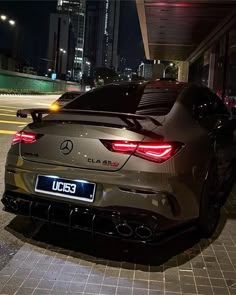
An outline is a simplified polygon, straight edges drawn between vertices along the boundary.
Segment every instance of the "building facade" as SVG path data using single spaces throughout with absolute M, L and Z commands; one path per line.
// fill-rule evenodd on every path
M 222 31 L 218 36 L 215 41 L 203 50 L 201 54 L 193 56 L 192 60 L 189 67 L 189 77 L 190 81 L 191 81 L 203 84 L 209 87 L 215 91 L 224 101 L 228 106 L 236 108 L 236 82 L 235 78 L 236 74 L 236 23 L 235 18 L 231 21 L 231 25 L 226 32 Z M 235 15 L 236 17 L 236 10 Z
M 174 4 L 170 1 L 166 2 L 144 0 L 142 1 L 136 0 L 136 3 L 145 51 L 146 59 L 152 59 L 170 61 L 174 60 L 178 62 L 178 80 L 184 82 L 191 81 L 203 84 L 214 90 L 228 106 L 236 108 L 236 82 L 235 78 L 236 70 L 236 8 L 234 0 L 221 0 L 215 1 L 207 0 L 203 1 L 197 0 L 195 1 L 187 0 L 183 3 L 177 0 Z
M 50 15 L 49 43 L 48 44 L 48 68 L 49 72 L 53 72 L 57 74 L 57 78 L 62 79 L 66 79 L 68 72 L 73 70 L 74 60 L 74 44 L 73 40 L 74 40 L 72 27 L 70 17 L 66 14 L 61 14 L 55 13 Z
M 154 65 L 153 61 L 148 61 L 150 62 L 143 62 L 139 65 L 138 70 L 138 74 L 139 76 L 145 78 L 143 79 L 148 80 L 152 79 L 153 73 L 153 63 Z
M 93 69 L 96 67 L 106 67 L 117 71 L 119 67 L 119 32 L 120 10 L 120 0 L 112 1 L 114 0 L 102 0 L 98 1 L 87 1 L 86 6 L 86 19 L 85 42 L 85 49 L 84 54 L 87 59 L 91 64 L 91 68 Z
M 76 80 L 80 80 L 82 76 L 83 72 L 84 64 L 84 56 L 83 52 L 84 48 L 84 44 L 85 22 L 85 18 L 86 0 L 58 0 L 57 10 L 61 13 L 66 14 L 70 17 L 73 30 L 73 34 L 75 39 L 75 46 L 73 66 L 72 70 L 72 75 L 75 81 Z

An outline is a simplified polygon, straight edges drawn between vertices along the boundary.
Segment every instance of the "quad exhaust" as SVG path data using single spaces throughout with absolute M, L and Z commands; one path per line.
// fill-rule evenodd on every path
M 132 227 L 128 225 L 128 224 L 124 222 L 125 223 L 121 223 L 116 226 L 117 231 L 119 234 L 120 235 L 124 237 L 131 237 L 133 235 L 133 231 Z
M 143 240 L 147 240 L 151 238 L 153 236 L 153 232 L 151 228 L 147 226 L 143 225 L 138 226 L 135 228 L 135 232 L 133 229 L 130 225 L 125 222 L 121 223 L 119 223 L 116 227 L 116 229 L 120 236 L 126 237 L 130 237 L 134 235 Z
M 142 226 L 138 226 L 135 230 L 135 234 L 140 238 L 144 240 L 146 240 L 152 237 L 153 233 L 151 229 L 151 228 L 148 227 L 144 225 L 140 225 Z

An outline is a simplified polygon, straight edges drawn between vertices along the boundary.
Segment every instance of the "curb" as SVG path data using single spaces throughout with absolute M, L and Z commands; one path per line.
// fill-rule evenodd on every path
M 23 96 L 25 94 L 0 94 L 0 96 Z
M 0 96 L 58 96 L 63 94 L 0 94 Z

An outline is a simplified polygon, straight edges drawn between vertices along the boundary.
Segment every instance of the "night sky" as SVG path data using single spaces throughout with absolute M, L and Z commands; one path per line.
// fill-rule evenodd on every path
M 40 0 L 42 1 L 32 0 L 25 1 L 17 0 L 12 0 L 4 1 L 0 0 L 0 14 L 5 14 L 17 21 L 17 32 L 22 40 L 23 48 L 23 55 L 26 61 L 38 68 L 43 63 L 42 58 L 47 58 L 47 48 L 49 24 L 49 15 L 56 11 L 57 0 Z M 138 19 L 135 2 L 134 0 L 121 0 L 121 7 L 120 30 L 120 56 L 127 59 L 127 65 L 135 69 L 144 56 L 144 52 Z M 0 32 L 0 48 L 10 48 L 13 41 L 14 31 L 16 28 L 11 28 L 6 24 L 1 23 Z
M 137 12 L 135 0 L 126 0 L 128 1 L 121 0 L 121 4 L 120 27 L 120 56 L 126 58 L 127 58 L 127 65 L 135 69 L 144 57 L 144 49 L 141 34 L 139 22 Z

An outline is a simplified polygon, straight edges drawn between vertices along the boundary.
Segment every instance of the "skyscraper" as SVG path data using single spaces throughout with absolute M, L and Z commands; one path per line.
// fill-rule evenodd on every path
M 105 24 L 104 28 L 105 38 L 105 65 L 109 68 L 113 69 L 117 71 L 119 62 L 118 59 L 118 44 L 119 30 L 120 8 L 120 0 L 113 1 L 109 0 L 106 0 L 105 15 Z
M 84 53 L 83 55 L 84 43 L 85 21 L 85 10 L 86 6 L 85 4 L 86 0 L 58 0 L 58 3 L 57 8 L 60 13 L 67 14 L 70 16 L 75 38 L 75 51 L 73 67 L 73 74 L 74 78 L 78 80 L 81 78 L 83 70 L 84 60 L 83 61 Z
M 69 15 L 65 14 L 54 13 L 50 15 L 49 41 L 48 46 L 48 69 L 49 69 L 57 74 L 57 78 L 63 79 L 68 75 L 68 71 L 72 72 L 74 61 L 74 51 L 75 45 L 74 38 L 71 21 Z
M 118 54 L 118 41 L 119 31 L 120 9 L 120 0 L 108 0 L 92 1 L 88 0 L 86 4 L 86 19 L 85 42 L 85 48 L 84 55 L 91 64 L 92 68 L 97 67 L 107 67 L 116 71 L 118 70 L 119 61 Z

